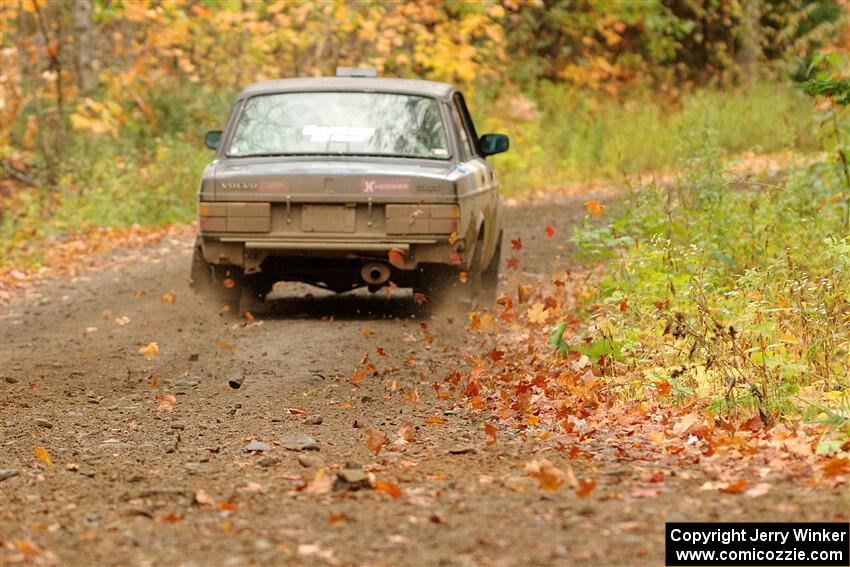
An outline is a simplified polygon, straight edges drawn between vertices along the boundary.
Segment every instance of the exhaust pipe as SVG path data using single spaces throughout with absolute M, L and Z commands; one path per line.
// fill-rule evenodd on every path
M 390 268 L 385 264 L 376 262 L 372 262 L 364 265 L 361 271 L 361 277 L 365 282 L 371 286 L 381 285 L 388 281 L 390 276 Z

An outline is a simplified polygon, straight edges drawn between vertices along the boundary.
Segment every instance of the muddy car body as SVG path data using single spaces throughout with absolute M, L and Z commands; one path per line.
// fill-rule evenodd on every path
M 392 284 L 434 294 L 441 283 L 458 280 L 459 271 L 467 272 L 467 284 L 473 289 L 495 291 L 501 243 L 501 204 L 496 176 L 486 157 L 508 149 L 507 137 L 499 133 L 478 137 L 461 93 L 449 85 L 435 82 L 356 76 L 276 80 L 257 83 L 244 89 L 235 101 L 224 131 L 207 133 L 207 145 L 216 151 L 215 159 L 204 170 L 199 188 L 198 235 L 192 272 L 194 287 L 244 289 L 261 298 L 279 280 L 300 281 L 341 292 L 367 285 L 372 290 Z

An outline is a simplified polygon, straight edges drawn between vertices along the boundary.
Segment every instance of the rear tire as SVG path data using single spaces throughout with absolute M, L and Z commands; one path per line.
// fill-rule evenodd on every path
M 493 256 L 487 268 L 480 274 L 480 285 L 477 300 L 487 306 L 496 301 L 497 296 L 501 258 L 502 241 L 503 233 L 500 231 Z
M 241 285 L 243 277 L 241 268 L 234 266 L 213 265 L 204 259 L 201 247 L 197 242 L 193 254 L 190 273 L 190 286 L 197 295 L 222 305 L 228 305 L 232 308 L 237 307 L 241 292 Z

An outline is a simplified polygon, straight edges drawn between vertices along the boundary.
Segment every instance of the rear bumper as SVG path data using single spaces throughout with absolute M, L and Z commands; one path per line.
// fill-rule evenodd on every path
M 263 263 L 268 257 L 315 257 L 319 258 L 360 259 L 364 261 L 385 261 L 398 269 L 412 270 L 422 263 L 452 264 L 455 251 L 463 246 L 462 240 L 450 244 L 447 236 L 440 235 L 409 238 L 378 239 L 374 238 L 314 238 L 308 239 L 286 238 L 263 238 L 255 236 L 213 235 L 202 233 L 200 238 L 204 259 L 209 263 L 241 266 L 247 273 L 260 271 Z

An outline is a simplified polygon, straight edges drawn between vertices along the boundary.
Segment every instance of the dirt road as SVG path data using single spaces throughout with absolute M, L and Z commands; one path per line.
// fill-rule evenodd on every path
M 572 463 L 577 476 L 598 478 L 598 487 L 585 499 L 570 491 L 542 492 L 523 471 L 524 463 L 541 455 L 561 465 L 566 455 L 506 434 L 486 446 L 481 423 L 450 400 L 437 399 L 430 384 L 450 369 L 464 366 L 456 348 L 471 342 L 464 313 L 439 313 L 423 322 L 409 295 L 327 295 L 294 285 L 283 288 L 286 297 L 254 322 L 219 313 L 193 298 L 186 284 L 191 240 L 185 239 L 115 255 L 113 267 L 40 287 L 41 301 L 7 305 L 2 318 L 2 441 L 0 445 L 1 563 L 88 566 L 148 565 L 153 566 L 339 565 L 369 566 L 663 565 L 663 523 L 668 520 L 827 520 L 846 512 L 847 497 L 777 479 L 770 496 L 753 499 L 698 490 L 707 476 L 698 463 L 685 470 L 600 450 L 600 458 Z M 506 235 L 524 239 L 524 273 L 546 272 L 567 248 L 546 240 L 542 228 L 551 222 L 563 238 L 583 215 L 582 199 L 517 206 L 508 210 Z M 390 440 L 377 456 L 367 446 L 369 428 L 388 434 Z M 378 373 L 351 383 L 367 352 Z M 600 448 L 616 446 L 625 434 L 613 425 L 608 438 L 593 441 Z M 667 479 L 655 494 L 634 489 L 648 486 L 659 467 Z M 138 349 L 155 341 L 159 353 L 148 361 Z M 415 406 L 402 399 L 415 385 L 422 397 Z M 378 487 L 354 490 L 370 474 Z M 53 462 L 49 467 L 34 454 L 42 447 Z M 329 486 L 343 468 L 346 480 Z M 176 294 L 173 303 L 161 300 L 169 292 Z

